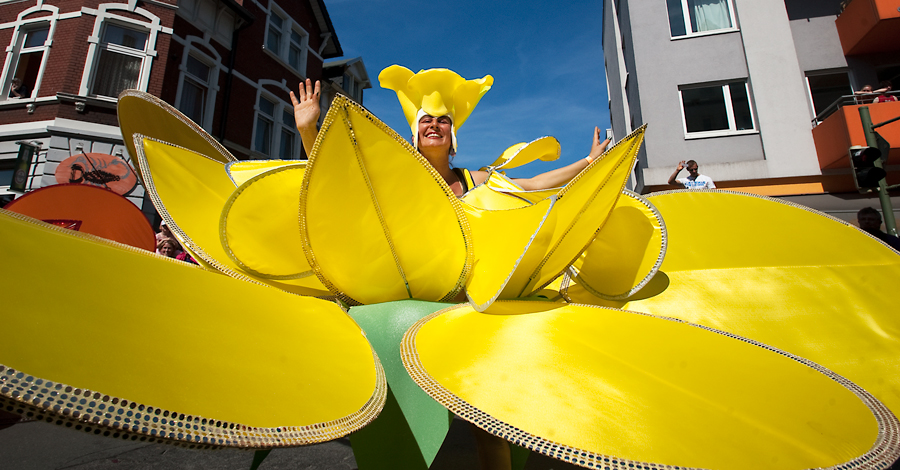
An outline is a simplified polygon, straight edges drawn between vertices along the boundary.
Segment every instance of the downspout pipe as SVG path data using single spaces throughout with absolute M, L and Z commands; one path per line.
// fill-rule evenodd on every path
M 232 39 L 231 50 L 229 55 L 228 72 L 226 78 L 223 96 L 223 103 L 218 134 L 216 138 L 221 144 L 224 140 L 228 118 L 234 71 L 239 34 L 243 30 L 252 25 L 255 20 L 254 16 L 242 6 L 237 3 L 233 0 L 224 0 L 224 3 L 234 10 L 244 22 L 233 32 Z

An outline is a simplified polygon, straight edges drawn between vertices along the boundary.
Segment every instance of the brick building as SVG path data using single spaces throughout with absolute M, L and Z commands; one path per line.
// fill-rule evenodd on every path
M 303 158 L 301 139 L 294 125 L 288 93 L 304 79 L 322 79 L 325 60 L 344 54 L 322 0 L 132 0 L 104 3 L 100 0 L 30 0 L 0 3 L 0 44 L 8 45 L 0 74 L 0 198 L 12 199 L 9 189 L 20 141 L 37 142 L 41 147 L 28 172 L 27 191 L 58 183 L 55 174 L 58 163 L 83 152 L 109 154 L 129 160 L 117 126 L 116 98 L 122 89 L 137 88 L 162 98 L 192 118 L 239 158 Z M 152 214 L 153 208 L 144 204 L 143 191 L 139 184 L 125 196 Z M 364 89 L 369 81 L 360 63 L 353 71 Z M 326 88 L 336 90 L 342 87 L 339 81 Z M 361 90 L 352 97 L 361 102 Z M 323 114 L 329 100 L 323 97 Z

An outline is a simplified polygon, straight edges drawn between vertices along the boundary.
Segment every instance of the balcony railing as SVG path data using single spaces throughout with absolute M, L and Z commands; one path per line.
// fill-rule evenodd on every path
M 824 170 L 849 168 L 849 147 L 856 145 L 867 145 L 860 118 L 859 107 L 867 106 L 873 123 L 885 122 L 900 115 L 900 101 L 872 103 L 871 101 L 876 95 L 856 95 L 842 97 L 817 116 L 812 133 L 820 168 Z M 900 122 L 884 125 L 877 131 L 891 144 L 891 149 L 887 157 L 890 164 L 900 164 Z
M 841 96 L 818 114 L 812 121 L 812 126 L 815 127 L 844 106 L 867 105 L 875 104 L 874 100 L 883 93 L 871 93 L 869 94 L 858 94 Z M 888 92 L 883 94 L 896 97 L 900 101 L 900 90 Z

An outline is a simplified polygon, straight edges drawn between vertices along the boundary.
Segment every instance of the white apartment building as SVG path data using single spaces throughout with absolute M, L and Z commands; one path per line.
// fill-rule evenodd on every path
M 840 199 L 861 199 L 854 187 L 848 159 L 848 146 L 864 144 L 857 107 L 868 104 L 875 123 L 900 115 L 900 102 L 871 104 L 872 96 L 853 96 L 864 84 L 876 85 L 883 80 L 892 80 L 900 87 L 900 2 L 893 0 L 603 0 L 603 43 L 612 127 L 617 140 L 644 123 L 650 124 L 634 178 L 636 191 L 646 192 L 673 188 L 666 183 L 679 161 L 695 159 L 700 164 L 700 172 L 714 178 L 718 187 L 770 195 L 794 197 L 814 207 L 828 199 L 825 209 L 854 211 L 857 206 L 878 204 L 864 198 L 841 209 Z M 900 122 L 879 129 L 892 144 L 890 164 L 900 163 Z M 900 171 L 889 171 L 889 183 L 900 183 Z

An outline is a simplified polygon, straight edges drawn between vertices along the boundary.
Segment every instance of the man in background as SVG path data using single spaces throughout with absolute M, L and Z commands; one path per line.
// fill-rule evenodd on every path
M 857 217 L 859 228 L 881 240 L 896 250 L 900 251 L 900 238 L 893 236 L 881 231 L 882 219 L 880 213 L 875 209 L 871 207 L 865 207 L 858 211 Z
M 668 184 L 672 185 L 681 184 L 687 189 L 715 189 L 716 187 L 711 178 L 707 176 L 699 174 L 697 161 L 692 160 L 679 162 L 675 171 L 668 180 Z M 688 172 L 688 176 L 683 178 L 676 178 L 681 170 L 686 168 Z

